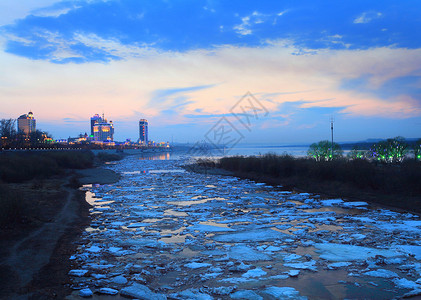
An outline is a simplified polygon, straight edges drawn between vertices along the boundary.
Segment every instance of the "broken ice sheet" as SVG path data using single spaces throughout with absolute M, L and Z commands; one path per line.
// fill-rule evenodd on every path
M 95 292 L 104 287 L 121 291 L 135 283 L 145 285 L 149 290 L 136 285 L 131 292 L 150 293 L 166 296 L 177 295 L 178 299 L 215 299 L 219 298 L 246 299 L 269 299 L 291 296 L 299 299 L 304 296 L 326 299 L 326 294 L 314 289 L 309 295 L 300 287 L 301 281 L 313 276 L 312 271 L 318 270 L 318 277 L 322 281 L 326 273 L 335 278 L 335 283 L 342 280 L 352 283 L 363 278 L 374 283 L 370 288 L 380 290 L 382 285 L 376 282 L 383 280 L 393 281 L 396 289 L 385 292 L 384 298 L 396 298 L 421 283 L 416 280 L 421 277 L 421 264 L 415 261 L 420 258 L 418 250 L 421 228 L 419 218 L 411 214 L 404 214 L 382 209 L 354 209 L 369 206 L 354 202 L 348 204 L 341 199 L 321 200 L 318 196 L 305 193 L 300 194 L 259 186 L 251 181 L 234 178 L 186 172 L 150 172 L 154 170 L 176 170 L 183 164 L 184 159 L 169 161 L 148 161 L 129 156 L 108 168 L 122 172 L 134 172 L 122 178 L 118 184 L 86 188 L 95 194 L 96 206 L 103 204 L 109 207 L 92 216 L 92 230 L 83 234 L 81 245 L 73 256 L 74 270 L 84 271 L 70 276 L 77 287 L 86 287 Z M 390 271 L 402 276 L 386 279 L 363 274 L 381 269 Z M 296 275 L 294 289 L 274 286 L 270 288 L 261 284 L 287 284 Z M 337 298 L 359 298 L 351 289 L 340 294 Z M 358 289 L 362 294 L 367 287 L 362 285 Z M 347 277 L 349 273 L 360 277 Z M 138 170 L 150 170 L 143 174 Z
M 320 253 L 320 258 L 325 259 L 331 261 L 346 261 L 365 260 L 369 258 L 374 257 L 378 255 L 386 257 L 395 257 L 403 255 L 392 250 L 384 249 L 378 249 L 372 248 L 353 245 L 342 244 L 326 243 L 317 243 L 313 245 L 317 249 L 316 252 Z

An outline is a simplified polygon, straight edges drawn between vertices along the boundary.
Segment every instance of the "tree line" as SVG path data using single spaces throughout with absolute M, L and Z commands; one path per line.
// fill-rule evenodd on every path
M 356 146 L 348 153 L 347 157 L 350 159 L 364 159 L 386 163 L 397 163 L 401 162 L 406 158 L 412 157 L 416 160 L 421 161 L 421 139 L 420 139 L 413 143 L 409 143 L 402 137 L 397 137 L 374 143 L 368 150 L 364 150 Z M 343 151 L 339 144 L 325 140 L 310 145 L 307 153 L 308 157 L 315 159 L 317 161 L 325 161 L 343 158 Z
M 5 149 L 12 148 L 40 147 L 46 144 L 47 140 L 51 140 L 51 135 L 45 132 L 38 130 L 33 131 L 28 136 L 25 132 L 16 130 L 16 119 L 0 119 L 0 147 Z

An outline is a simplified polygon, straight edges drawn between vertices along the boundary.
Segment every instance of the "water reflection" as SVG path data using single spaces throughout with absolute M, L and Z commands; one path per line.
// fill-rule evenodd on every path
M 169 160 L 171 156 L 169 151 L 164 153 L 144 153 L 140 156 L 137 158 L 140 160 Z

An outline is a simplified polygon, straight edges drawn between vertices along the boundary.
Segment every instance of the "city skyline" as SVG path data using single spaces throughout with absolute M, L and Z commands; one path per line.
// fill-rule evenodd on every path
M 275 1 L 251 2 L 187 1 L 180 3 L 160 1 L 63 1 L 47 0 L 12 3 L 0 0 L 0 66 L 4 71 L 0 76 L 0 118 L 16 118 L 31 108 L 36 114 L 38 127 L 61 139 L 87 131 L 86 123 L 95 111 L 107 111 L 117 129 L 114 140 L 139 139 L 138 120 L 144 117 L 154 125 L 150 132 L 156 140 L 183 142 L 203 140 L 206 134 L 222 117 L 231 118 L 235 127 L 244 136 L 243 143 L 288 144 L 309 143 L 330 138 L 330 117 L 335 116 L 335 140 L 341 142 L 400 136 L 415 138 L 420 136 L 421 128 L 421 43 L 420 34 L 413 29 L 421 26 L 417 17 L 421 4 L 406 1 L 396 4 L 391 1 L 368 3 L 357 1 L 334 2 L 308 1 L 279 3 Z M 254 121 L 251 127 L 246 129 L 232 118 L 231 110 L 248 91 L 269 111 L 266 116 Z

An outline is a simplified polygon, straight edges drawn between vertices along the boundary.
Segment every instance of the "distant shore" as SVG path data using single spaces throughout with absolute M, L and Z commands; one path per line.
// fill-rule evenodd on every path
M 197 172 L 232 176 L 264 183 L 290 191 L 315 193 L 325 198 L 341 198 L 353 201 L 363 201 L 385 207 L 414 213 L 421 215 L 421 162 L 409 162 L 405 165 L 398 165 L 390 166 L 370 164 L 369 162 L 361 161 L 348 162 L 344 161 L 322 163 L 303 158 L 299 159 L 286 156 L 267 155 L 262 157 L 227 157 L 217 161 L 211 160 L 200 160 L 194 165 L 186 166 L 186 169 Z

